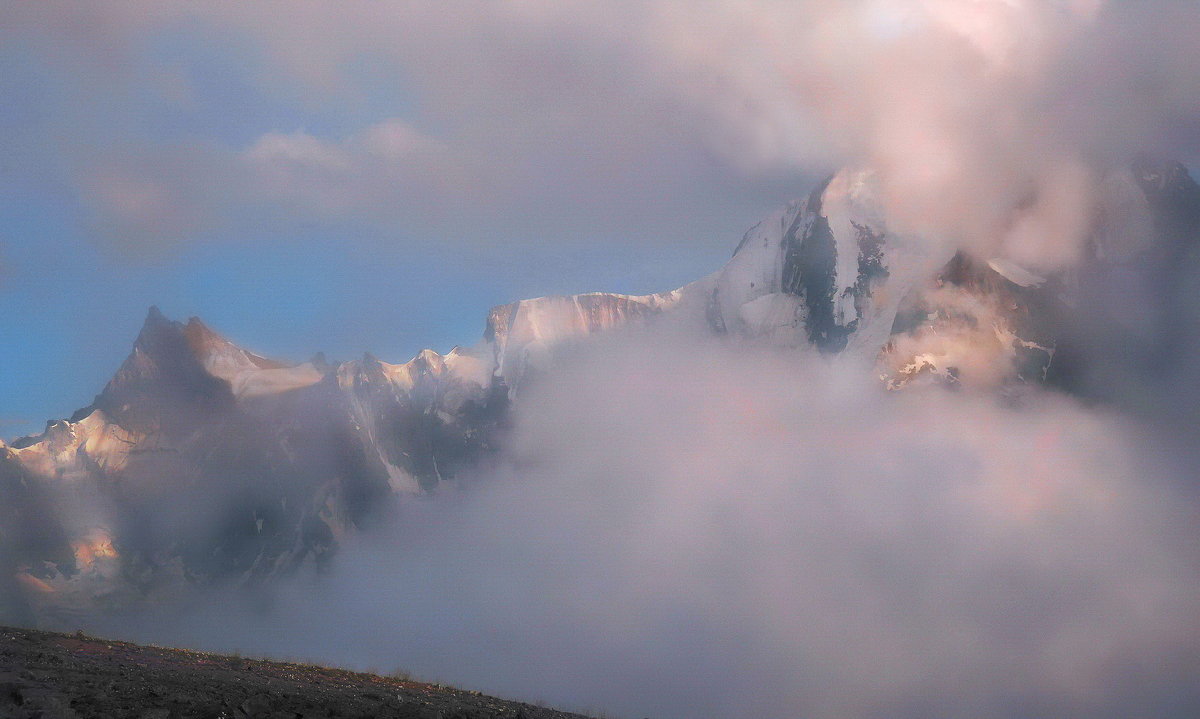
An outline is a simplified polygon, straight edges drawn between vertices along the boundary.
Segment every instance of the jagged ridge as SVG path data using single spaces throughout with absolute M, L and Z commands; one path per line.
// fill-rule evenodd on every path
M 851 352 L 875 363 L 887 386 L 896 389 L 925 381 L 997 386 L 1047 381 L 1079 390 L 1090 371 L 1081 358 L 1096 356 L 1090 338 L 1106 335 L 1076 323 L 1071 302 L 1094 300 L 1115 273 L 1143 267 L 1148 284 L 1170 276 L 1200 235 L 1200 190 L 1180 165 L 1137 167 L 1119 197 L 1153 219 L 1159 241 L 1134 253 L 1114 251 L 1114 229 L 1101 211 L 1089 259 L 1074 271 L 1042 278 L 1001 258 L 974 258 L 890 232 L 873 198 L 870 172 L 844 172 L 748 231 L 722 270 L 677 290 L 643 297 L 600 293 L 523 300 L 491 309 L 481 343 L 442 355 L 429 349 L 398 365 L 370 356 L 330 365 L 322 355 L 292 366 L 241 349 L 194 318 L 179 324 L 152 307 L 128 357 L 96 399 L 67 420 L 51 421 L 44 432 L 0 447 L 0 500 L 12 515 L 51 517 L 41 532 L 12 521 L 0 539 L 0 590 L 5 608 L 53 622 L 102 598 L 116 605 L 156 596 L 188 580 L 257 582 L 306 563 L 327 561 L 342 536 L 372 521 L 378 508 L 411 493 L 428 492 L 486 458 L 501 445 L 510 402 L 519 401 L 520 388 L 565 345 L 633 323 L 666 322 L 803 352 Z M 1123 361 L 1155 361 L 1148 350 L 1122 353 Z

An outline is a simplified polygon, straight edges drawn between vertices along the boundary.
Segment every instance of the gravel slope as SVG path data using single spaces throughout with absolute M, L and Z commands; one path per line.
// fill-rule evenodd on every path
M 135 717 L 140 719 L 269 717 L 273 719 L 387 717 L 422 719 L 584 719 L 577 715 L 442 686 L 310 665 L 258 660 L 136 645 L 84 636 L 0 627 L 0 719 Z

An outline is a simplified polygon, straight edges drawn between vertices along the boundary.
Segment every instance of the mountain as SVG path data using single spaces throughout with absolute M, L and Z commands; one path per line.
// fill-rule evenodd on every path
M 1042 276 L 1005 258 L 975 258 L 924 238 L 891 231 L 874 195 L 871 172 L 845 170 L 749 230 L 720 271 L 676 290 L 642 297 L 602 293 L 523 300 L 491 309 L 481 342 L 443 355 L 428 349 L 397 365 L 370 356 L 332 364 L 319 355 L 299 365 L 267 359 L 235 345 L 196 318 L 176 323 L 152 307 L 128 357 L 93 402 L 65 420 L 49 421 L 44 432 L 0 447 L 0 619 L 64 626 L 78 613 L 170 597 L 196 582 L 256 584 L 310 563 L 322 567 L 344 536 L 386 516 L 379 509 L 452 481 L 502 448 L 509 409 L 563 348 L 623 326 L 661 323 L 798 352 L 849 353 L 874 366 L 885 387 L 896 390 L 927 382 L 1008 390 L 1029 383 L 1048 383 L 1079 393 L 1115 397 L 1113 375 L 1146 378 L 1136 391 L 1181 380 L 1169 358 L 1194 324 L 1176 314 L 1194 274 L 1200 228 L 1200 189 L 1182 166 L 1145 163 L 1111 175 L 1083 260 L 1075 269 Z

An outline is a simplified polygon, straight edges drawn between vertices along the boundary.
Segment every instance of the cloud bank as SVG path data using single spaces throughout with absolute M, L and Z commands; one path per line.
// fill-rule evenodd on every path
M 1176 468 L 1135 425 L 1053 394 L 1037 392 L 1007 399 L 936 389 L 887 394 L 852 362 L 634 335 L 583 346 L 519 402 L 510 452 L 471 487 L 400 505 L 389 530 L 351 542 L 327 573 L 257 594 L 202 598 L 185 610 L 108 625 L 128 635 L 392 670 L 396 667 L 506 695 L 624 716 L 693 717 L 1188 716 L 1200 706 L 1196 577 L 1195 507 Z

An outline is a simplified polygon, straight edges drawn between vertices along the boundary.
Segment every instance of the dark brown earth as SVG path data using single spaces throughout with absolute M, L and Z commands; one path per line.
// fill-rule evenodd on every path
M 194 718 L 203 719 L 258 717 L 277 719 L 396 717 L 407 719 L 583 719 L 578 715 L 437 685 L 312 665 L 268 661 L 138 645 L 83 636 L 0 627 L 0 719 L 127 717 L 142 719 Z

